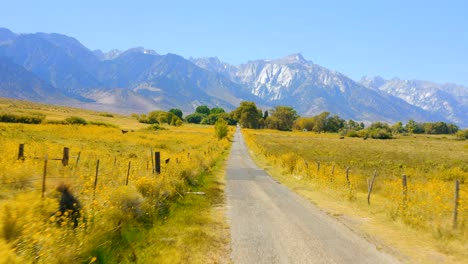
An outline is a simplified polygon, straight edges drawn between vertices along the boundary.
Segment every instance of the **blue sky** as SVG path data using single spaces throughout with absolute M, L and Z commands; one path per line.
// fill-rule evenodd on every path
M 442 83 L 448 82 L 468 85 L 468 1 L 396 0 L 316 1 L 312 0 L 264 1 L 245 0 L 227 1 L 220 0 L 214 1 L 203 0 L 189 1 L 118 1 L 94 0 L 66 1 L 2 0 L 0 4 L 0 27 L 5 27 L 17 33 L 50 32 L 65 34 L 76 38 L 89 48 L 107 51 L 115 48 L 123 50 L 137 46 L 153 49 L 161 54 L 174 53 L 186 57 L 198 57 L 217 56 L 220 60 L 233 64 L 240 64 L 249 60 L 281 58 L 289 54 L 300 52 L 305 58 L 323 66 L 340 72 L 356 80 L 364 75 L 426 80 Z

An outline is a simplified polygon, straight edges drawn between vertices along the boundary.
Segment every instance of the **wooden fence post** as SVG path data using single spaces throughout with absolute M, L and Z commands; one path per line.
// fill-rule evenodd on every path
M 97 159 L 96 170 L 94 185 L 93 196 L 93 200 L 95 200 L 96 189 L 98 180 L 99 169 L 99 165 L 100 161 L 98 160 Z
M 127 175 L 126 180 L 126 184 L 124 185 L 128 185 L 129 178 L 131 166 L 131 161 L 129 161 Z
M 155 172 L 155 167 L 154 158 L 153 154 L 154 156 L 153 152 L 152 147 L 150 150 L 151 156 L 152 170 L 153 175 Z
M 333 165 L 332 168 L 331 173 L 330 182 L 333 182 L 335 169 L 335 165 Z
M 348 188 L 352 187 L 351 186 L 351 184 L 349 178 L 349 167 L 347 167 L 346 170 L 346 177 Z
M 19 144 L 18 157 L 17 159 L 20 160 L 20 159 L 23 160 L 25 159 L 24 154 L 24 144 Z
M 160 152 L 155 152 L 155 172 L 158 174 L 162 173 L 161 172 L 161 165 Z
M 46 155 L 44 161 L 43 176 L 42 187 L 42 191 L 41 198 L 44 198 L 45 197 L 46 185 L 47 166 L 48 160 L 48 155 Z
M 458 224 L 457 222 L 458 216 L 459 195 L 460 185 L 459 187 L 460 183 L 459 180 L 455 180 L 454 200 L 453 220 L 452 227 L 453 225 L 453 229 L 456 229 Z
M 407 177 L 404 173 L 402 176 L 402 207 L 403 213 L 406 213 L 408 200 L 408 194 L 407 181 Z
M 374 182 L 377 175 L 377 171 L 375 170 L 374 169 L 374 173 L 371 181 L 369 185 L 368 183 L 368 195 L 367 197 L 368 205 L 370 205 L 370 199 L 373 188 Z
M 317 161 L 317 178 L 319 176 L 320 166 L 320 161 Z
M 69 162 L 69 149 L 68 147 L 64 147 L 63 151 L 63 155 L 62 162 L 63 166 L 67 166 Z

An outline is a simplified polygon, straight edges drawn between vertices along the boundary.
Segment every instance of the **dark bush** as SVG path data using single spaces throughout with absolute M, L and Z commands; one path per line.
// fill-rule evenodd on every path
M 84 119 L 80 117 L 72 116 L 73 117 L 66 118 L 65 121 L 67 124 L 74 124 L 85 125 L 89 123 Z
M 42 115 L 27 116 L 25 115 L 8 114 L 4 113 L 6 114 L 0 114 L 0 122 L 17 123 L 34 124 L 38 124 L 42 123 L 46 116 Z

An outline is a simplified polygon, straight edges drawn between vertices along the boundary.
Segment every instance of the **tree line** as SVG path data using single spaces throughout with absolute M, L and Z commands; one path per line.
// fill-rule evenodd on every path
M 277 106 L 271 109 L 264 111 L 258 108 L 254 102 L 244 101 L 234 110 L 228 113 L 223 108 L 219 107 L 210 108 L 205 105 L 198 106 L 193 113 L 188 115 L 184 118 L 181 109 L 172 109 L 168 112 L 158 111 L 153 111 L 146 115 L 136 116 L 141 122 L 155 124 L 159 124 L 166 123 L 174 125 L 181 125 L 183 121 L 188 123 L 214 125 L 220 118 L 229 125 L 233 125 L 238 124 L 244 128 L 261 129 L 274 129 L 282 131 L 290 131 L 294 130 L 307 131 L 318 133 L 339 133 L 343 136 L 382 139 L 388 139 L 392 138 L 394 134 L 455 134 L 462 139 L 468 139 L 468 129 L 462 130 L 454 124 L 443 122 L 417 122 L 411 119 L 405 124 L 398 122 L 392 125 L 382 122 L 374 122 L 367 126 L 362 122 L 351 120 L 345 120 L 337 115 L 333 115 L 329 112 L 323 112 L 317 115 L 309 117 L 302 117 L 297 114 L 296 110 L 289 106 Z

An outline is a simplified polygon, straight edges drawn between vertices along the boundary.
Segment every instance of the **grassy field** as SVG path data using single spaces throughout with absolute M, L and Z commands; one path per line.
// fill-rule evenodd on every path
M 130 117 L 114 114 L 45 105 L 5 99 L 0 99 L 0 111 L 22 115 L 45 115 L 45 124 L 30 124 L 0 123 L 0 222 L 0 263 L 146 263 L 154 261 L 158 263 L 219 263 L 229 259 L 229 232 L 224 218 L 223 197 L 224 181 L 223 166 L 230 147 L 230 141 L 216 139 L 213 127 L 184 125 L 180 127 L 163 126 L 161 130 L 152 130 Z M 61 194 L 56 188 L 63 183 L 68 186 L 81 205 L 77 227 L 71 218 L 57 213 Z M 47 124 L 48 120 L 60 121 L 72 116 L 78 116 L 101 125 L 77 125 Z M 153 173 L 151 152 L 160 152 L 162 161 L 160 174 Z M 64 146 L 70 148 L 70 161 L 68 166 L 63 166 L 61 160 Z M 25 160 L 17 160 L 18 144 L 24 144 Z M 41 198 L 46 154 L 48 156 L 44 198 Z M 120 130 L 128 130 L 125 134 Z
M 379 140 L 351 138 L 340 139 L 337 134 L 319 134 L 300 132 L 282 132 L 266 130 L 243 130 L 244 136 L 257 161 L 275 177 L 292 189 L 304 196 L 347 225 L 391 253 L 399 255 L 401 259 L 407 262 L 436 263 L 466 263 L 468 259 L 468 191 L 465 184 L 468 179 L 468 142 L 455 140 L 452 136 L 402 136 L 392 140 Z M 453 229 L 454 189 L 455 178 L 461 182 L 459 195 L 457 227 Z M 370 200 L 370 206 L 367 202 L 368 184 L 375 171 L 377 175 Z M 407 176 L 407 194 L 405 197 L 402 182 L 403 173 Z M 347 180 L 345 168 L 349 168 Z

